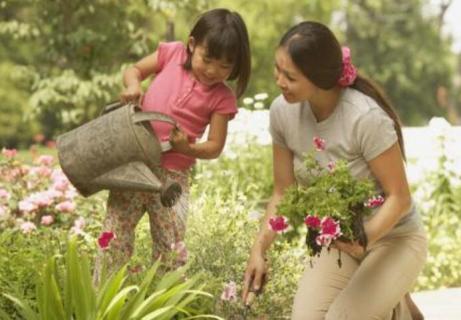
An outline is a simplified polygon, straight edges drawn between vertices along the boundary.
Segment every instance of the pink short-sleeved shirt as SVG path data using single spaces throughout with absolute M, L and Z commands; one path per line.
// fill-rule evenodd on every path
M 185 70 L 183 66 L 187 58 L 186 47 L 180 42 L 160 43 L 157 51 L 158 55 L 157 62 L 156 75 L 145 94 L 143 98 L 142 107 L 144 111 L 157 111 L 171 116 L 188 135 L 189 142 L 193 143 L 201 137 L 211 119 L 211 115 L 215 112 L 229 116 L 233 118 L 237 112 L 236 98 L 231 89 L 225 83 L 219 83 L 212 86 L 206 86 L 195 79 L 189 70 Z M 195 163 L 195 159 L 174 151 L 168 151 L 162 155 L 161 164 L 163 168 L 183 171 L 188 169 Z M 173 127 L 169 124 L 153 121 L 151 125 L 161 141 L 169 140 L 170 132 Z

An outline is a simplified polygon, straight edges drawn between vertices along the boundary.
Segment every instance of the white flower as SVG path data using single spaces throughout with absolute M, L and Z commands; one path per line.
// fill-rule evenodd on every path
M 259 93 L 254 96 L 256 100 L 264 100 L 268 98 L 268 94 L 266 93 Z
M 253 98 L 247 97 L 243 99 L 243 103 L 246 105 L 254 104 L 252 103 L 254 102 Z
M 264 108 L 264 103 L 258 101 L 258 102 L 255 103 L 254 106 L 255 109 L 259 110 Z

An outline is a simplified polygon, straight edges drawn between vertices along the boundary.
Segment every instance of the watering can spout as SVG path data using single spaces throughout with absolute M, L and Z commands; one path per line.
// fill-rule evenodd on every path
M 120 166 L 99 176 L 91 181 L 91 184 L 102 189 L 132 189 L 142 191 L 160 191 L 162 188 L 162 183 L 157 177 L 146 165 L 146 164 L 140 161 L 135 161 Z

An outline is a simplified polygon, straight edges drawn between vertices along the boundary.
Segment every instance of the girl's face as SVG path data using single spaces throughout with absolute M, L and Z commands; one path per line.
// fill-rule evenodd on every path
M 233 69 L 234 65 L 226 60 L 224 59 L 217 59 L 209 57 L 207 47 L 203 45 L 195 45 L 193 37 L 189 41 L 189 49 L 192 53 L 191 61 L 192 71 L 195 78 L 203 84 L 210 86 L 218 83 L 223 82 L 228 79 Z
M 296 67 L 287 51 L 285 47 L 280 47 L 276 50 L 275 57 L 274 75 L 277 85 L 281 90 L 286 101 L 290 103 L 294 103 L 312 99 L 318 89 L 310 80 L 306 78 L 302 72 Z

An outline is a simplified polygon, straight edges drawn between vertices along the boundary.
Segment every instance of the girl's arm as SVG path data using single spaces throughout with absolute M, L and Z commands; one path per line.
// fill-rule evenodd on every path
M 125 87 L 121 94 L 121 101 L 126 102 L 131 101 L 138 102 L 142 94 L 141 86 L 141 82 L 150 75 L 154 75 L 156 70 L 158 54 L 156 50 L 154 53 L 143 58 L 137 62 L 132 66 L 128 67 L 123 74 L 123 82 Z
M 407 214 L 411 206 L 411 196 L 405 172 L 402 154 L 398 142 L 375 158 L 369 161 L 368 164 L 373 174 L 381 186 L 385 194 L 385 201 L 376 214 L 364 224 L 369 246 L 387 234 L 404 215 Z M 364 254 L 365 249 L 357 243 L 348 243 L 339 241 L 335 241 L 335 246 L 339 249 L 359 258 Z
M 290 150 L 273 143 L 273 164 L 274 186 L 273 193 L 266 209 L 266 213 L 261 225 L 260 230 L 252 247 L 244 278 L 243 299 L 244 303 L 247 303 L 248 294 L 252 290 L 257 291 L 261 288 L 262 280 L 267 268 L 264 257 L 266 252 L 276 237 L 276 233 L 269 229 L 268 224 L 270 218 L 276 215 L 276 208 L 283 196 L 285 189 L 295 183 L 295 179 L 293 167 L 293 154 Z
M 189 144 L 186 134 L 181 129 L 172 130 L 170 141 L 174 150 L 194 158 L 203 159 L 213 159 L 218 157 L 221 153 L 224 147 L 226 140 L 228 126 L 229 116 L 217 113 L 213 113 L 211 117 L 210 126 L 207 141 L 201 143 Z

